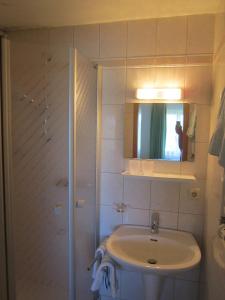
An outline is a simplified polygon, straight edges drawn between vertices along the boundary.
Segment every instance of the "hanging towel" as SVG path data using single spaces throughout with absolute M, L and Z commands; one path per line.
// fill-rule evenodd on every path
M 218 161 L 221 166 L 225 168 L 225 87 L 224 89 L 221 98 L 220 108 L 219 110 L 216 128 L 211 139 L 209 147 L 209 153 L 213 155 L 218 156 Z
M 117 287 L 116 268 L 115 264 L 111 258 L 106 254 L 103 258 L 101 263 L 97 271 L 91 287 L 91 291 L 94 292 L 99 291 L 102 284 L 105 284 L 106 288 L 109 287 L 110 287 L 111 294 L 112 298 L 115 298 L 116 297 Z
M 186 133 L 189 138 L 193 139 L 195 136 L 195 131 L 197 118 L 197 114 L 196 105 L 195 105 L 193 110 L 191 114 L 189 126 L 187 130 L 187 133 Z
M 103 241 L 97 249 L 96 248 L 95 255 L 95 262 L 93 266 L 92 274 L 92 278 L 94 279 L 96 275 L 96 273 L 101 263 L 103 258 L 106 253 L 106 241 Z

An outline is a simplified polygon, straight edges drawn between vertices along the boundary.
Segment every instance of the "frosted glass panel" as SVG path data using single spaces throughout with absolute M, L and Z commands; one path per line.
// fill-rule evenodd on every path
M 13 179 L 14 183 L 13 212 L 14 251 L 16 287 L 16 300 L 68 300 L 68 188 L 67 184 L 68 170 L 68 115 L 69 51 L 59 48 L 49 50 L 47 31 L 38 31 L 38 37 L 34 32 L 23 39 L 23 33 L 12 39 L 11 57 L 12 73 L 12 101 L 13 157 Z
M 96 139 L 97 105 L 97 71 L 93 64 L 77 52 L 76 79 L 76 101 L 75 105 L 76 109 L 76 185 L 76 201 L 83 200 L 83 206 L 75 208 L 75 262 L 76 292 L 76 300 L 92 300 L 94 296 L 90 294 L 91 279 L 91 272 L 87 272 L 87 267 L 93 258 L 95 250 L 96 206 Z
M 76 96 L 74 100 L 76 122 L 74 132 L 76 164 L 72 166 L 76 175 L 74 203 L 79 199 L 84 200 L 84 206 L 80 208 L 74 206 L 74 236 L 69 236 L 69 220 L 71 216 L 68 181 L 69 125 L 69 86 L 70 82 L 69 73 L 70 66 L 69 47 L 64 47 L 60 44 L 50 44 L 48 30 L 22 32 L 18 34 L 12 35 L 11 63 L 12 77 L 12 120 L 13 176 L 14 188 L 12 208 L 12 222 L 14 238 L 14 249 L 16 296 L 16 300 L 69 300 L 71 293 L 69 275 L 69 249 L 71 249 L 69 242 L 73 237 L 75 246 L 75 278 L 73 282 L 75 287 L 76 300 L 91 300 L 92 296 L 89 290 L 92 275 L 87 271 L 87 267 L 94 255 L 95 247 L 95 224 L 96 202 L 95 181 L 96 159 L 97 71 L 90 62 L 76 52 L 76 80 L 75 84 Z

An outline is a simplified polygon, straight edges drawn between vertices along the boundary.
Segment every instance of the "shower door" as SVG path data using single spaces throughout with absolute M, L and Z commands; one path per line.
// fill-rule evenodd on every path
M 91 300 L 93 298 L 90 292 L 91 279 L 91 275 L 87 268 L 94 256 L 95 248 L 96 222 L 96 138 L 97 116 L 97 71 L 96 67 L 76 50 L 73 50 L 71 54 L 72 68 L 71 70 L 73 79 L 71 94 L 70 110 L 71 130 L 70 163 L 70 170 L 71 188 L 70 192 L 71 200 L 74 204 L 74 249 L 70 251 L 74 252 L 75 279 L 74 277 L 75 289 L 75 300 Z
M 14 264 L 15 297 L 10 297 L 10 300 L 86 300 L 92 299 L 89 290 L 91 277 L 87 270 L 87 266 L 94 255 L 95 243 L 95 197 L 96 101 L 97 80 L 96 70 L 90 62 L 75 51 L 59 44 L 55 45 L 49 39 L 49 30 L 35 30 L 11 34 L 11 57 L 12 109 L 11 113 L 12 119 L 12 187 L 11 216 L 10 225 L 13 235 L 13 242 L 10 249 Z
M 13 233 L 13 246 L 12 253 L 14 264 L 15 300 L 69 300 L 69 229 L 68 166 L 68 133 L 69 73 L 69 49 L 50 46 L 48 30 L 14 32 L 10 35 L 11 43 L 12 126 L 12 176 L 13 180 L 12 215 L 11 225 Z

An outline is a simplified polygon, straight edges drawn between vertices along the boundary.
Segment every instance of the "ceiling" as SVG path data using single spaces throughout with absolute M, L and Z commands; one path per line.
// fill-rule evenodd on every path
M 7 28 L 19 27 L 22 28 L 60 26 L 106 22 L 125 20 L 173 16 L 209 13 L 215 13 L 218 9 L 220 0 L 135 0 L 0 0 L 0 27 Z

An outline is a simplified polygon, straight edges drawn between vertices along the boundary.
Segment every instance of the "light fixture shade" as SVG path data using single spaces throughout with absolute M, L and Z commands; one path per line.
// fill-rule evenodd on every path
M 136 98 L 142 100 L 180 100 L 182 97 L 182 89 L 178 88 L 138 88 L 136 92 Z

